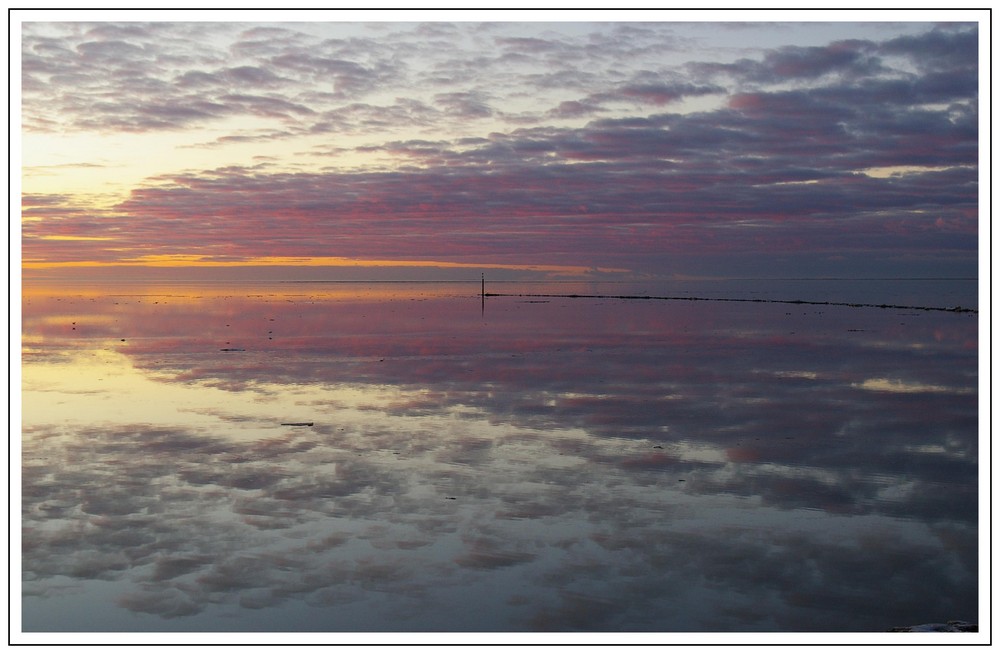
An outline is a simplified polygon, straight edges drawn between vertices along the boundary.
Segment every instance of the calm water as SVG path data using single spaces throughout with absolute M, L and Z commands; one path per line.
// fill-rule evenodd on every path
M 24 631 L 269 631 L 390 632 L 460 631 L 733 632 L 883 631 L 895 626 L 978 618 L 978 315 L 911 310 L 747 303 L 479 296 L 476 284 L 328 284 L 24 289 L 22 381 L 22 606 Z M 975 307 L 975 282 L 885 286 L 880 294 L 870 285 L 743 283 L 738 287 L 683 287 L 688 294 Z M 490 285 L 493 292 L 618 293 L 617 286 Z M 679 290 L 637 286 L 627 291 L 668 295 Z

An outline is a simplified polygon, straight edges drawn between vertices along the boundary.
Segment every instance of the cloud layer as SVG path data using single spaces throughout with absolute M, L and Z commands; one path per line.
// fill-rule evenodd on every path
M 324 256 L 612 267 L 647 273 L 706 273 L 728 261 L 732 272 L 791 272 L 811 261 L 818 269 L 850 271 L 859 266 L 911 274 L 971 272 L 975 269 L 978 227 L 978 31 L 975 25 L 887 26 L 883 38 L 838 38 L 809 45 L 783 45 L 769 34 L 755 49 L 708 49 L 730 27 L 655 23 L 591 25 L 450 24 L 358 26 L 347 24 L 304 26 L 195 23 L 24 24 L 22 38 L 24 134 L 173 135 L 179 147 L 213 153 L 225 166 L 167 170 L 148 178 L 114 206 L 97 207 L 67 195 L 41 191 L 24 196 L 25 261 L 118 261 L 163 254 L 197 255 L 212 260 L 251 260 L 265 256 Z

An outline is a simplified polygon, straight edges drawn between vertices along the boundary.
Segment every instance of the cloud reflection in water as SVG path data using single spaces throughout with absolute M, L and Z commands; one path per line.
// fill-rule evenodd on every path
M 260 292 L 189 290 L 140 294 L 41 292 L 27 296 L 24 307 L 23 560 L 24 629 L 140 630 L 493 631 L 519 630 L 718 631 L 881 631 L 896 625 L 977 618 L 977 327 L 970 316 L 845 308 L 578 299 L 531 302 L 492 297 L 481 316 L 478 296 L 428 286 L 377 297 L 313 287 Z M 70 604 L 87 613 L 86 625 L 75 624 Z

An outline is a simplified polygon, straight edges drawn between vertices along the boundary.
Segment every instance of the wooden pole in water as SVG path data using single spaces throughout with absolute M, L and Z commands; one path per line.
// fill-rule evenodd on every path
M 482 277 L 481 296 L 485 298 L 485 275 L 486 274 L 482 273 Z

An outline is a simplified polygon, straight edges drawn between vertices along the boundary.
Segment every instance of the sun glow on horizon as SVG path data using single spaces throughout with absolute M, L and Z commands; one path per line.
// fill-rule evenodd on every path
M 272 267 L 284 266 L 305 267 L 393 267 L 467 269 L 493 269 L 579 275 L 590 273 L 627 273 L 628 269 L 563 265 L 480 262 L 459 262 L 430 260 L 353 259 L 344 257 L 261 257 L 227 260 L 207 258 L 201 255 L 169 254 L 158 254 L 117 261 L 54 261 L 26 260 L 22 262 L 22 269 L 33 270 L 71 268 L 166 268 L 176 267 L 199 268 Z M 86 240 L 67 236 L 64 240 Z

